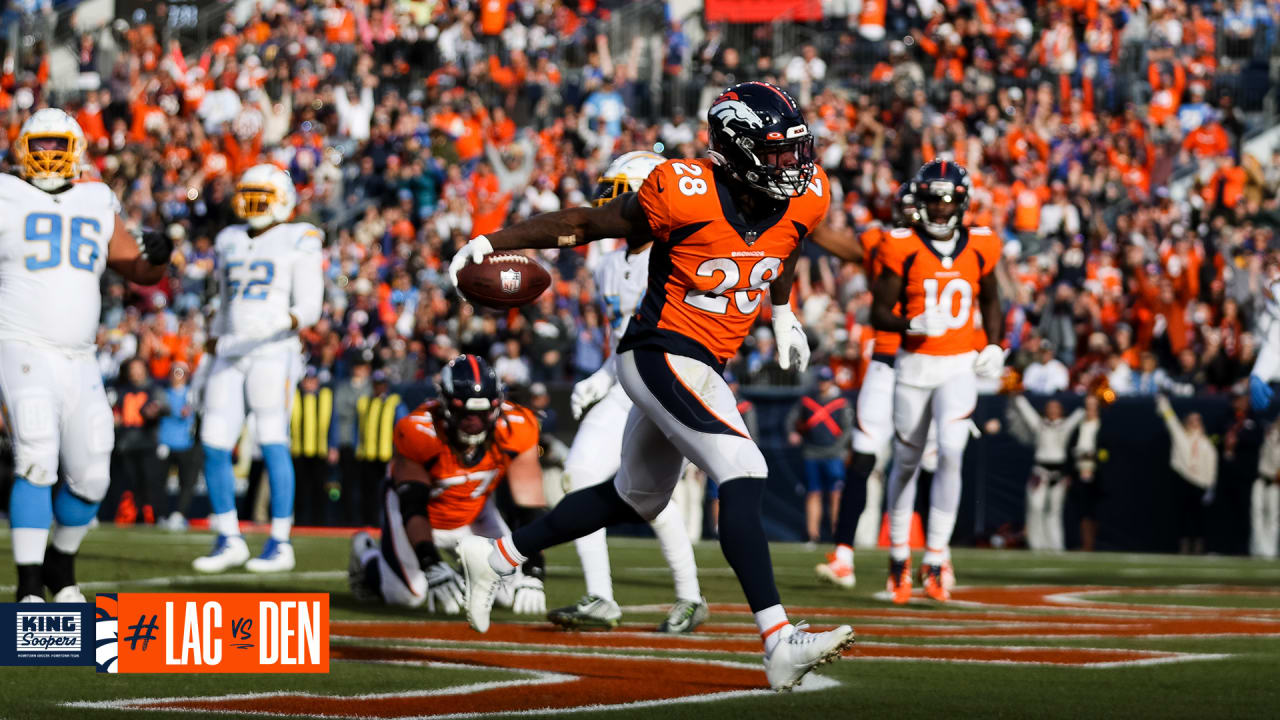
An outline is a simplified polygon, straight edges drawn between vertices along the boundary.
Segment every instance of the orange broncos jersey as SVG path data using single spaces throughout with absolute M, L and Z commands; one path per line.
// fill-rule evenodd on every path
M 975 350 L 975 329 L 980 317 L 978 309 L 979 281 L 994 270 L 1002 252 L 1000 242 L 991 230 L 985 227 L 962 228 L 953 255 L 948 258 L 941 257 L 930 243 L 923 239 L 912 229 L 896 229 L 890 232 L 888 241 L 882 244 L 881 259 L 882 267 L 902 277 L 906 318 L 914 317 L 939 304 L 950 309 L 948 331 L 940 336 L 903 335 L 903 348 L 909 352 L 931 355 L 958 355 Z
M 719 366 L 735 355 L 763 304 L 769 303 L 769 284 L 779 276 L 783 263 L 809 232 L 826 216 L 831 197 L 826 173 L 818 166 L 805 194 L 787 201 L 780 213 L 752 226 L 734 208 L 727 188 L 717 182 L 710 159 L 669 160 L 649 173 L 637 196 L 646 213 L 655 242 L 650 257 L 648 290 L 620 345 L 620 352 L 639 347 L 657 347 Z
M 493 437 L 484 455 L 474 465 L 464 466 L 458 456 L 442 435 L 443 431 L 435 417 L 440 408 L 439 401 L 429 401 L 396 423 L 394 443 L 398 454 L 425 467 L 432 480 L 431 500 L 428 507 L 430 525 L 435 529 L 450 530 L 470 525 L 482 510 L 489 496 L 503 478 L 512 460 L 523 452 L 537 445 L 540 426 L 533 411 L 513 403 L 502 403 L 502 413 L 493 430 Z
M 883 265 L 881 254 L 883 250 L 883 245 L 889 238 L 890 229 L 880 225 L 876 225 L 864 231 L 858 236 L 863 248 L 864 265 L 869 286 L 873 284 Z M 896 354 L 901 344 L 901 335 L 895 332 L 875 330 L 873 355 L 887 355 L 891 357 Z

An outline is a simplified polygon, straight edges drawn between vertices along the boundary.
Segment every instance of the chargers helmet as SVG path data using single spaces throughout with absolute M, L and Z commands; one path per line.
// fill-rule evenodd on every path
M 13 147 L 14 158 L 21 176 L 38 188 L 47 192 L 52 192 L 63 188 L 79 175 L 81 161 L 87 144 L 82 130 L 76 121 L 64 111 L 54 108 L 45 108 L 34 113 L 23 123 Z
M 815 172 L 813 137 L 797 104 L 786 92 L 771 84 L 762 82 L 747 82 L 730 87 L 713 102 L 708 111 L 710 158 L 734 179 L 777 201 L 802 196 Z
M 931 238 L 942 241 L 948 240 L 959 225 L 969 205 L 972 187 L 967 171 L 955 162 L 946 160 L 935 160 L 922 167 L 908 185 L 908 192 L 914 199 L 918 217 L 916 224 Z
M 471 452 L 486 444 L 492 435 L 492 430 L 501 413 L 501 406 L 505 396 L 504 390 L 495 372 L 483 358 L 475 355 L 465 354 L 452 359 L 441 371 L 438 386 L 441 402 L 442 424 L 450 442 L 466 452 Z
M 236 215 L 247 222 L 254 229 L 261 230 L 275 223 L 288 221 L 292 215 L 297 202 L 297 194 L 290 176 L 287 172 L 269 163 L 254 166 L 245 171 L 237 183 L 232 200 L 232 208 Z
M 638 191 L 646 177 L 659 165 L 665 162 L 665 158 L 655 153 L 647 151 L 633 151 L 622 155 L 612 161 L 598 181 L 594 197 L 594 205 L 603 206 L 622 193 Z

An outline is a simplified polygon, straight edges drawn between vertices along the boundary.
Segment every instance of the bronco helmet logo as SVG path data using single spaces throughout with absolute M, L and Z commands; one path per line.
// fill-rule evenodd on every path
M 751 128 L 764 128 L 764 123 L 757 113 L 742 101 L 735 99 L 722 99 L 711 108 L 710 112 L 723 122 L 726 133 L 733 133 L 728 124 L 731 120 L 737 120 L 746 124 Z
M 504 293 L 513 294 L 519 291 L 521 284 L 521 272 L 513 269 L 500 271 L 500 281 L 501 289 Z

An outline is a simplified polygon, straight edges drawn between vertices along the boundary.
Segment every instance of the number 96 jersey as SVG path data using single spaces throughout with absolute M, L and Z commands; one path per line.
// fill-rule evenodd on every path
M 428 517 L 433 530 L 451 530 L 467 526 L 476 520 L 493 490 L 504 477 L 512 459 L 537 445 L 540 425 L 532 411 L 515 403 L 503 402 L 501 416 L 495 423 L 490 441 L 483 455 L 472 465 L 464 465 L 444 435 L 446 429 L 436 419 L 440 406 L 439 401 L 429 401 L 396 423 L 394 438 L 395 449 L 398 455 L 425 468 L 432 481 L 431 500 L 428 506 Z
M 777 214 L 752 225 L 737 212 L 727 187 L 718 182 L 712 162 L 705 159 L 671 160 L 653 169 L 642 185 L 637 197 L 647 215 L 654 244 L 650 254 L 648 290 L 619 347 L 619 351 L 652 346 L 719 367 L 735 355 L 751 327 L 762 303 L 769 302 L 769 286 L 800 242 L 825 216 L 831 200 L 826 173 L 818 166 L 804 194 L 786 201 Z
M 110 240 L 113 235 L 120 204 L 113 192 L 102 182 L 77 182 L 61 193 L 47 193 L 12 175 L 0 173 L 0 338 L 39 342 L 59 348 L 88 351 L 93 347 L 100 313 L 101 292 L 99 282 L 106 265 Z
M 961 355 L 975 351 L 974 329 L 980 321 L 978 303 L 979 285 L 982 278 L 994 270 L 1001 253 L 1000 243 L 990 229 L 983 227 L 959 229 L 959 238 L 951 255 L 945 257 L 937 251 L 932 243 L 922 238 L 911 228 L 894 229 L 880 246 L 881 267 L 898 275 L 903 279 L 903 313 L 910 319 L 940 305 L 948 321 L 946 333 L 938 336 L 904 335 L 902 347 L 905 352 L 936 356 Z

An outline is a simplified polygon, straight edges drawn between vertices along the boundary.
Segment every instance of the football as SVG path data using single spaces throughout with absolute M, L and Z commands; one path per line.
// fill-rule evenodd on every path
M 458 288 L 469 301 L 481 306 L 498 309 L 505 309 L 525 305 L 537 299 L 550 285 L 551 277 L 541 266 L 523 255 L 508 253 L 496 253 L 486 256 L 482 262 L 468 264 L 458 272 Z

